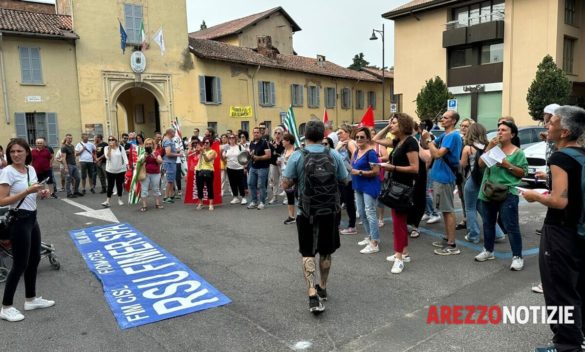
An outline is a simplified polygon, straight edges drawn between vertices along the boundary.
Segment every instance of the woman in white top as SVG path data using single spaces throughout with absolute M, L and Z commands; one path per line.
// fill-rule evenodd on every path
M 15 138 L 7 146 L 7 165 L 0 173 L 0 206 L 8 206 L 12 209 L 17 209 L 14 215 L 15 219 L 8 230 L 13 258 L 13 263 L 6 280 L 0 318 L 11 322 L 23 320 L 24 316 L 19 310 L 13 307 L 13 298 L 20 278 L 24 273 L 25 293 L 25 299 L 24 309 L 29 310 L 52 307 L 56 302 L 36 296 L 36 285 L 37 267 L 40 261 L 41 234 L 37 219 L 37 194 L 44 198 L 49 197 L 49 190 L 45 188 L 45 183 L 39 183 L 34 168 L 29 166 L 32 160 L 31 150 L 27 142 L 21 138 Z
M 101 203 L 104 207 L 110 207 L 110 200 L 113 192 L 114 182 L 116 185 L 118 199 L 118 203 L 120 206 L 124 204 L 121 199 L 125 177 L 125 174 L 128 167 L 128 159 L 125 150 L 118 143 L 117 139 L 111 135 L 108 139 L 108 145 L 104 149 L 104 154 L 106 158 L 107 191 L 107 198 L 105 202 Z
M 240 145 L 236 144 L 237 137 L 233 134 L 228 136 L 228 144 L 223 151 L 223 157 L 226 162 L 226 171 L 230 186 L 234 197 L 230 203 L 231 204 L 246 204 L 244 184 L 245 175 L 244 170 L 244 166 L 238 162 L 238 155 L 246 149 Z
M 0 146 L 0 170 L 2 170 L 7 164 L 5 155 L 2 146 Z
M 296 217 L 295 200 L 296 188 L 284 189 L 286 194 L 285 203 L 283 204 L 287 204 L 288 216 L 284 221 L 284 225 L 292 224 L 296 223 Z M 283 141 L 284 151 L 282 157 L 282 166 L 281 172 L 284 173 L 290 157 L 295 151 L 295 145 L 296 139 L 293 135 L 289 133 L 285 133 L 283 137 Z

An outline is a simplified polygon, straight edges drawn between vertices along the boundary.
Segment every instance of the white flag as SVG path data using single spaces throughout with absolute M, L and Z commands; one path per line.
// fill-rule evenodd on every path
M 155 43 L 157 43 L 160 48 L 161 54 L 162 55 L 164 55 L 165 51 L 165 45 L 162 25 L 159 30 L 154 34 L 152 38 Z

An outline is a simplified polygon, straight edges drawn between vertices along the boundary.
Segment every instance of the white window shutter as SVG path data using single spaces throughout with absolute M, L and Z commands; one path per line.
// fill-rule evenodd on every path
M 16 134 L 17 138 L 22 138 L 28 141 L 27 130 L 26 118 L 26 114 L 24 113 L 15 113 L 15 124 Z
M 52 147 L 56 147 L 59 146 L 58 137 L 57 114 L 55 113 L 48 113 L 47 116 L 47 141 L 48 145 Z

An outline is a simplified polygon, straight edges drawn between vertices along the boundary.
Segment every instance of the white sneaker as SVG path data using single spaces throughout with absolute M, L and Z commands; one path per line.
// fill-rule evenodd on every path
M 379 252 L 379 246 L 375 246 L 375 247 L 370 244 L 369 243 L 366 247 L 361 250 L 360 249 L 360 253 L 365 254 L 372 254 L 378 252 Z
M 24 308 L 25 312 L 26 311 L 37 309 L 47 308 L 53 306 L 55 303 L 55 301 L 43 299 L 42 297 L 35 297 L 34 300 L 30 301 L 25 301 Z
M 20 321 L 24 319 L 24 315 L 17 309 L 13 307 L 11 307 L 6 309 L 2 308 L 0 311 L 0 319 L 6 320 L 10 322 L 15 322 Z
M 495 258 L 492 252 L 488 251 L 484 248 L 483 251 L 476 256 L 475 257 L 475 261 L 482 262 L 495 259 Z
M 259 203 L 257 207 L 258 210 L 263 210 L 265 207 L 264 203 Z
M 106 207 L 110 207 L 110 205 L 109 201 L 103 201 L 105 202 L 101 203 L 102 206 L 108 208 Z
M 378 227 L 380 228 L 384 226 L 384 220 L 380 220 L 379 218 L 378 223 Z
M 249 203 L 247 207 L 249 209 L 251 209 L 256 208 L 257 204 L 256 203 L 252 201 L 252 202 Z
M 537 284 L 539 285 L 534 286 L 531 288 L 532 292 L 536 293 L 543 294 L 543 290 L 542 283 Z
M 272 197 L 269 201 L 268 204 L 274 204 L 276 201 L 276 197 Z
M 119 206 L 123 206 L 124 204 L 124 202 L 120 199 L 118 199 L 118 202 Z
M 391 273 L 395 274 L 399 274 L 403 271 L 404 267 L 404 265 L 403 261 L 399 260 L 395 260 L 391 270 Z
M 402 258 L 402 262 L 404 262 L 406 263 L 411 261 L 411 257 L 408 255 L 403 255 Z M 390 262 L 394 262 L 396 259 L 395 255 L 391 255 L 391 256 L 386 257 L 386 260 Z
M 246 198 L 242 198 L 241 202 L 239 203 L 242 205 L 243 205 L 247 204 L 247 199 Z
M 284 205 L 288 205 L 288 200 L 286 196 L 283 200 L 282 204 Z
M 522 258 L 518 256 L 514 256 L 511 264 L 510 269 L 515 271 L 519 271 L 523 269 L 524 261 L 523 263 L 523 258 Z
M 364 246 L 369 244 L 370 243 L 370 239 L 369 237 L 365 237 L 363 240 L 357 243 L 360 246 Z
M 430 217 L 430 215 L 428 214 L 424 214 L 422 218 L 421 217 L 421 221 L 425 221 L 429 219 Z
M 286 197 L 286 193 L 287 192 L 283 191 L 279 194 L 277 195 L 279 196 Z
M 434 216 L 430 216 L 426 223 L 429 224 L 433 224 L 439 222 L 441 220 L 441 216 L 440 215 L 436 215 Z
M 236 204 L 240 203 L 240 200 L 236 197 L 234 197 L 230 203 L 231 204 Z
M 203 208 L 203 204 L 201 203 L 199 203 L 196 208 L 196 210 L 201 210 Z

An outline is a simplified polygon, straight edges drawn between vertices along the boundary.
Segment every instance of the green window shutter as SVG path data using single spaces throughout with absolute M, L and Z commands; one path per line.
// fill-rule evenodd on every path
M 265 95 L 263 83 L 264 83 L 263 81 L 259 81 L 258 83 L 258 87 L 259 101 L 260 105 L 265 105 Z
M 56 147 L 59 145 L 58 140 L 57 114 L 55 113 L 48 113 L 47 116 L 47 140 L 48 144 L 52 147 Z M 99 132 L 102 133 L 104 132 Z
M 38 48 L 29 48 L 30 55 L 31 71 L 32 72 L 31 77 L 33 83 L 42 83 L 42 75 L 40 55 L 40 49 Z
M 214 102 L 220 104 L 222 101 L 221 82 L 220 78 L 219 77 L 215 77 L 214 80 L 216 92 L 215 97 L 216 98 Z
M 200 101 L 201 103 L 205 103 L 206 101 L 205 76 L 199 76 L 199 80 L 200 96 Z
M 270 104 L 271 106 L 275 106 L 275 86 L 274 82 L 270 82 L 269 84 L 270 90 Z
M 21 82 L 24 83 L 28 83 L 32 82 L 32 74 L 30 60 L 29 48 L 24 47 L 20 47 L 19 50 L 20 61 L 21 73 Z
M 17 138 L 22 138 L 28 141 L 27 130 L 26 118 L 26 114 L 24 113 L 15 113 L 15 124 L 16 134 Z

